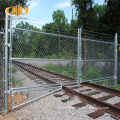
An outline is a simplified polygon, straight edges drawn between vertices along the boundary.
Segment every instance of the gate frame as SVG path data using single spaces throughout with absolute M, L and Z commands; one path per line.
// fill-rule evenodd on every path
M 12 93 L 12 101 L 13 99 L 13 93 L 15 93 L 14 90 L 14 88 L 12 88 L 12 74 L 11 76 L 12 70 L 12 47 L 11 43 L 12 39 L 12 22 L 10 19 L 10 43 L 8 43 L 8 21 L 9 17 L 7 13 L 5 13 L 5 80 L 3 80 L 5 84 L 5 114 L 9 113 L 8 112 L 8 94 Z M 78 71 L 77 75 L 78 73 L 77 83 L 79 83 L 83 82 L 82 79 L 81 75 L 82 73 L 82 60 L 83 62 L 82 57 L 82 42 L 81 33 L 82 29 L 81 28 L 79 29 L 78 27 L 78 61 L 77 59 L 78 63 Z M 115 46 L 114 57 L 115 55 L 114 60 L 114 82 L 116 87 L 117 83 L 117 32 L 115 35 L 115 44 L 114 44 Z M 9 74 L 10 72 L 9 81 L 10 79 L 9 84 L 9 91 L 8 88 L 8 48 L 10 48 L 10 52 L 9 57 L 10 55 L 10 60 L 9 67 L 10 69 Z M 60 89 L 62 89 L 62 85 L 59 86 L 61 86 Z M 93 80 L 89 80 L 87 81 L 91 81 Z M 12 107 L 14 108 L 13 105 Z
M 82 39 L 81 33 L 82 29 L 80 28 L 78 28 L 78 83 L 84 82 L 83 80 L 82 82 L 82 76 L 81 78 L 82 72 L 82 61 L 86 61 L 84 60 L 82 60 L 82 40 L 86 40 L 83 38 Z M 117 33 L 115 33 L 115 40 L 113 44 L 114 44 L 114 60 L 113 58 L 114 62 L 114 76 L 107 77 L 95 79 L 87 80 L 85 82 L 90 82 L 95 81 L 100 79 L 104 79 L 100 81 L 102 81 L 106 78 L 109 78 L 107 79 L 112 78 L 114 81 L 114 86 L 117 86 L 117 44 L 118 46 L 117 41 Z M 109 43 L 111 42 L 106 42 Z
M 5 80 L 3 80 L 5 84 L 5 110 L 4 111 L 6 115 L 8 112 L 8 93 L 9 95 L 8 86 L 8 47 L 10 47 L 10 44 L 8 42 L 8 15 L 5 11 Z
M 115 58 L 114 56 L 115 59 L 114 63 L 115 61 L 114 66 L 114 76 L 115 82 L 115 86 L 117 86 L 117 69 L 118 71 L 117 66 L 117 57 L 118 59 L 117 54 L 117 32 L 115 35 L 115 54 L 114 52 L 115 56 L 114 54 Z

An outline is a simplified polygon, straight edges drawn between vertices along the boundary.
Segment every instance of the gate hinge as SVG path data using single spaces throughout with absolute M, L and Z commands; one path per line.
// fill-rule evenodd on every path
M 6 43 L 8 44 L 4 43 L 6 44 L 4 45 L 10 47 L 10 43 Z
M 10 90 L 6 90 L 8 91 L 5 91 L 5 94 L 10 94 Z

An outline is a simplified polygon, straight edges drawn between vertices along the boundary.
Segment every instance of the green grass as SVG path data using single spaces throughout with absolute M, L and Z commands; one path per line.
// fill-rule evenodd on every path
M 43 68 L 36 65 L 31 65 L 38 68 Z
M 46 65 L 45 64 L 44 69 L 54 72 L 55 73 L 56 73 L 70 77 L 76 78 L 77 80 L 77 68 L 74 68 L 70 66 L 70 64 L 65 65 L 67 66 L 60 65 L 62 64 L 56 65 L 54 65 L 50 63 Z M 89 68 L 87 71 L 82 73 L 82 76 L 83 80 L 91 80 L 89 79 L 103 78 L 101 71 L 94 68 Z M 104 83 L 106 86 L 113 86 L 113 81 L 107 80 L 102 81 L 98 80 L 100 81 L 96 81 L 95 83 L 101 85 Z M 120 90 L 120 85 L 119 85 L 114 88 Z M 104 79 L 100 79 L 102 80 Z
M 102 76 L 101 71 L 91 67 L 92 68 L 90 68 L 85 72 L 82 73 L 82 77 L 84 80 L 88 80 L 93 79 L 102 78 Z
M 105 84 L 105 86 L 112 86 L 113 85 L 112 81 L 108 80 L 103 80 L 105 81 L 99 81 L 95 82 L 95 83 L 100 85 Z
M 77 78 L 77 69 L 72 67 L 68 64 L 65 66 L 64 66 L 60 64 L 58 65 L 54 65 L 50 63 L 44 66 L 45 69 L 53 72 L 56 73 L 70 77 Z
M 113 88 L 119 90 L 120 90 L 120 84 L 119 84 L 115 87 Z
M 22 81 L 21 83 L 22 80 L 15 79 L 13 76 L 12 81 L 12 83 L 13 87 L 17 86 L 21 87 L 22 85 Z
M 17 68 L 15 66 L 14 68 L 13 66 L 12 71 L 13 74 L 17 72 Z

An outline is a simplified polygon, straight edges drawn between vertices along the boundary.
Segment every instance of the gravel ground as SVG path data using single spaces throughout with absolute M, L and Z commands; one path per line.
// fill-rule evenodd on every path
M 31 103 L 15 111 L 13 111 L 6 116 L 7 117 L 17 120 L 92 120 L 92 118 L 86 115 L 89 113 L 96 111 L 98 108 L 95 107 L 88 104 L 85 106 L 81 108 L 75 109 L 72 105 L 83 102 L 76 97 L 75 97 L 71 100 L 65 103 L 64 104 L 61 100 L 67 99 L 69 97 L 66 95 L 62 95 L 64 96 L 55 98 L 54 94 L 51 94 L 51 95 L 45 97 L 40 99 L 37 101 Z M 22 80 L 23 86 L 32 86 L 36 85 L 36 83 L 28 77 L 25 74 L 18 70 L 15 74 L 14 77 L 18 79 Z M 115 120 L 109 115 L 111 114 L 105 113 L 104 115 L 94 120 Z M 31 96 L 27 98 L 32 98 L 36 97 L 40 95 L 40 91 L 35 92 L 37 93 L 31 92 L 29 92 L 29 96 Z M 63 94 L 63 92 L 61 91 L 57 93 L 54 93 L 56 94 Z M 47 92 L 50 90 L 45 90 L 44 92 L 42 91 L 41 93 Z M 111 103 L 113 99 L 110 99 Z M 87 89 L 87 87 L 83 88 L 86 89 Z M 115 103 L 117 102 L 116 100 Z M 0 120 L 2 120 L 1 118 Z M 97 95 L 96 96 L 97 98 Z
M 69 101 L 66 103 L 61 102 L 62 97 L 60 98 L 56 98 L 52 95 L 50 95 L 46 97 L 41 99 L 40 100 L 23 107 L 24 108 L 12 112 L 8 115 L 18 120 L 50 120 L 92 120 L 92 118 L 88 117 L 87 114 L 95 111 L 98 109 L 90 105 L 87 105 L 81 108 L 77 109 L 75 109 L 72 105 L 80 102 L 80 100 L 76 98 L 74 98 L 74 100 Z M 111 118 L 109 114 L 105 113 L 102 117 L 100 117 L 95 120 L 115 120 Z M 59 93 L 61 93 L 60 91 Z

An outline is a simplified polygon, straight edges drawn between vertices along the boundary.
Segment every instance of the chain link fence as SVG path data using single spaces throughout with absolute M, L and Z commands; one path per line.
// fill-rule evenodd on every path
M 26 30 L 28 29 L 14 28 L 12 34 L 12 54 L 13 60 L 17 60 L 17 61 L 33 65 L 33 66 L 45 69 L 49 71 L 53 72 L 70 77 L 77 79 L 79 79 L 78 76 L 79 73 L 78 68 L 79 67 L 78 62 L 78 38 L 76 37 L 68 36 L 59 34 L 43 32 L 39 30 L 40 31 Z M 108 86 L 114 86 L 115 84 L 114 74 L 115 58 L 115 43 L 114 45 L 115 37 L 113 36 L 97 33 L 96 33 L 82 29 L 81 32 L 81 46 L 82 44 L 81 51 L 81 60 L 82 58 L 81 67 L 81 75 L 82 81 L 91 81 L 100 84 L 104 84 Z M 77 31 L 76 29 L 76 33 L 78 33 Z M 105 42 L 108 41 L 110 42 Z
M 118 79 L 118 84 L 120 84 L 120 44 L 118 44 L 118 69 L 117 73 Z M 118 41 L 120 41 L 120 36 L 118 36 Z
M 42 68 L 50 71 L 53 72 L 70 77 L 77 79 L 77 37 L 65 36 L 66 35 L 47 33 L 39 31 L 35 31 L 22 29 L 20 29 L 17 28 L 13 30 L 12 47 L 12 56 L 14 60 L 18 60 L 20 62 L 31 64 L 34 66 Z
M 44 79 L 50 80 L 56 82 L 57 84 L 64 83 L 71 83 L 71 81 L 63 80 L 68 77 L 73 79 L 75 83 L 77 79 L 77 49 L 78 51 L 77 44 L 78 40 L 77 37 L 67 36 L 68 35 L 63 35 L 59 31 L 59 34 L 53 33 L 43 32 L 40 30 L 34 31 L 36 30 L 30 30 L 18 28 L 14 28 L 13 30 L 12 28 L 12 44 L 11 49 L 12 47 L 12 52 L 10 53 L 10 57 L 12 61 L 12 65 L 9 65 L 13 67 L 11 68 L 13 69 L 9 68 L 11 72 L 10 76 L 11 82 L 9 85 L 10 87 L 8 88 L 13 88 L 13 94 L 11 95 L 14 95 L 13 100 L 13 108 L 18 107 L 19 105 L 28 103 L 28 102 L 54 92 L 54 91 L 58 91 L 62 87 L 60 86 L 50 86 L 48 85 L 49 83 L 44 82 Z M 25 99 L 22 102 L 24 103 L 18 104 L 16 102 L 17 96 L 21 96 L 22 94 Z M 20 87 L 27 87 L 27 90 L 19 90 L 19 94 L 15 92 L 14 93 L 14 88 L 16 88 L 15 90 Z M 33 72 L 38 75 L 43 77 L 43 79 L 38 78 L 34 75 Z M 56 76 L 59 74 L 64 76 L 66 77 L 61 80 L 60 76 Z M 56 75 L 54 74 L 49 74 L 50 72 L 53 73 L 57 73 Z M 37 87 L 41 85 L 43 86 L 43 88 Z M 35 86 L 35 88 L 34 89 L 30 86 Z M 49 86 L 50 87 L 45 87 L 45 86 Z M 31 71 L 32 73 L 31 75 L 30 73 Z M 77 29 L 76 32 L 77 34 Z M 35 68 L 37 67 L 38 69 Z M 28 71 L 29 68 L 29 72 Z
M 70 83 L 71 85 L 72 82 L 68 80 L 70 77 L 75 82 L 80 80 L 81 82 L 90 81 L 101 85 L 103 84 L 107 86 L 115 86 L 115 59 L 115 37 L 92 32 L 82 29 L 79 34 L 79 30 L 74 30 L 75 35 L 65 35 L 66 31 L 64 31 L 64 35 L 59 29 L 57 33 L 50 32 L 52 31 L 48 31 L 43 32 L 43 30 L 37 29 L 32 30 L 19 28 L 16 27 L 14 28 L 11 27 L 9 37 L 9 50 L 8 54 L 9 60 L 9 68 L 8 72 L 9 74 L 8 78 L 9 78 L 8 82 L 9 90 L 12 91 L 12 104 L 15 108 L 17 104 L 19 107 L 20 105 L 15 103 L 16 97 L 18 95 L 20 96 L 23 95 L 25 103 L 29 100 L 30 101 L 36 97 L 44 96 L 44 94 L 50 93 L 50 91 L 55 89 L 45 90 L 43 89 L 36 89 L 31 92 L 32 85 L 36 88 L 38 84 L 43 86 L 47 84 L 42 80 L 57 80 L 51 84 L 56 83 L 59 85 L 64 83 L 62 82 Z M 3 59 L 4 51 L 1 46 L 1 70 L 5 69 L 4 68 L 4 63 Z M 2 74 L 5 73 L 1 71 L 1 80 L 0 85 L 3 86 L 4 75 Z M 68 79 L 64 79 L 58 78 L 57 74 L 63 75 Z M 13 91 L 20 88 L 19 87 L 23 89 L 23 87 L 30 90 Z M 57 73 L 56 76 L 52 75 L 48 74 L 51 73 Z M 4 101 L 0 103 L 2 108 Z M 36 77 L 35 74 L 43 77 Z M 3 87 L 1 87 L 2 94 Z M 3 96 L 0 98 L 4 100 Z M 50 71 L 47 74 L 46 71 Z M 32 92 L 36 90 L 38 92 Z M 105 42 L 108 40 L 110 42 Z M 39 90 L 41 91 L 41 95 L 39 91 Z M 20 94 L 16 94 L 19 92 Z M 61 85 L 60 88 L 61 90 Z
M 0 33 L 0 114 L 2 114 L 4 109 L 4 82 L 3 84 L 4 76 L 4 58 L 3 60 L 4 54 L 4 39 L 2 35 Z
M 96 33 L 88 31 L 82 29 L 81 34 L 82 41 L 81 42 L 82 47 L 81 48 L 81 54 L 82 64 L 81 73 L 82 81 L 91 81 L 97 83 L 101 85 L 103 84 L 109 86 L 114 86 L 115 84 L 114 74 L 115 56 L 115 45 L 114 40 L 115 42 L 115 37 L 113 36 L 109 36 L 104 34 Z M 110 42 L 105 42 L 108 41 Z

